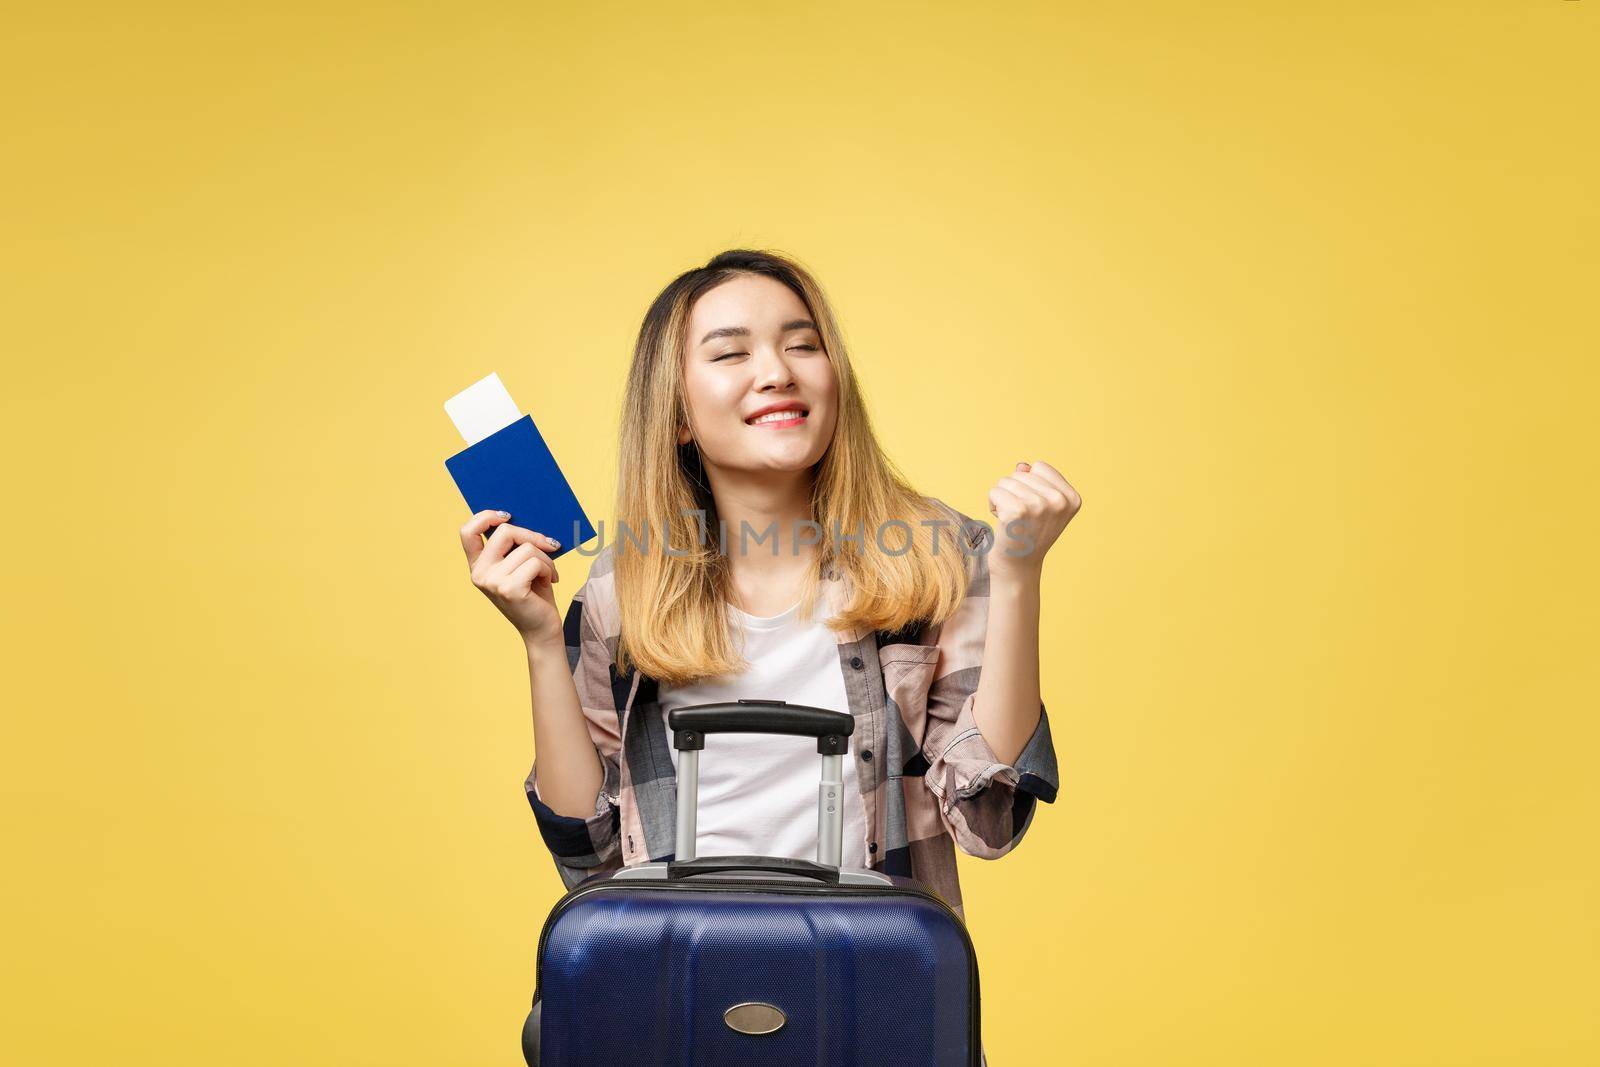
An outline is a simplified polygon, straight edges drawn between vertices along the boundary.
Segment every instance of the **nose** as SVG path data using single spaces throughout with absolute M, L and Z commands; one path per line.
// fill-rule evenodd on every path
M 755 385 L 758 391 L 766 391 L 770 389 L 785 389 L 794 384 L 795 378 L 786 358 L 774 348 L 763 348 L 757 357 L 755 376 Z

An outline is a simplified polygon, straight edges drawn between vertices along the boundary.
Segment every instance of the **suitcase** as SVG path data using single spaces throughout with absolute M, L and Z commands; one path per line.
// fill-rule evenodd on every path
M 667 720 L 679 753 L 675 857 L 593 875 L 569 889 L 548 915 L 538 941 L 533 1006 L 523 1028 L 523 1052 L 529 1067 L 614 1067 L 618 1064 L 870 1067 L 981 1067 L 977 957 L 963 922 L 940 898 L 910 878 L 841 865 L 843 821 L 841 769 L 855 721 L 846 713 L 763 699 L 675 708 Z M 762 856 L 694 856 L 699 757 L 705 735 L 718 732 L 750 732 L 815 737 L 821 758 L 817 861 Z

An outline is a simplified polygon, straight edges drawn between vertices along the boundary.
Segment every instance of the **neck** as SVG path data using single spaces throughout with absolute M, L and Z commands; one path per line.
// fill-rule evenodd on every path
M 809 470 L 791 472 L 707 470 L 707 474 L 718 514 L 726 530 L 727 550 L 730 564 L 736 572 L 753 566 L 759 570 L 790 570 L 796 562 L 813 556 L 821 537 L 815 529 L 801 524 L 815 519 L 811 502 L 813 473 Z M 749 526 L 741 553 L 742 524 Z M 718 537 L 717 529 L 707 529 L 708 540 Z

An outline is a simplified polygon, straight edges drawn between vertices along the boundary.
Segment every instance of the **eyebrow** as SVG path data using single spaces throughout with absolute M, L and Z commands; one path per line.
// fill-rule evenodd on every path
M 724 327 L 710 330 L 698 344 L 703 345 L 717 338 L 741 336 L 745 337 L 750 336 L 751 332 L 747 327 Z M 780 327 L 781 332 L 787 332 L 803 329 L 817 330 L 816 324 L 810 318 L 800 318 L 785 323 Z

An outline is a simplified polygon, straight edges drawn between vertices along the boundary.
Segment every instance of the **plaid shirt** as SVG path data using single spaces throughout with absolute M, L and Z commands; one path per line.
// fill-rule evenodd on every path
M 965 920 L 954 848 L 980 858 L 995 859 L 1014 849 L 1031 823 L 1037 801 L 1054 802 L 1058 787 L 1056 758 L 1042 702 L 1036 730 L 1013 765 L 1000 762 L 978 729 L 972 713 L 984 649 L 989 592 L 987 554 L 996 538 L 992 529 L 936 501 L 957 518 L 974 553 L 966 555 L 970 579 L 963 602 L 943 625 L 914 625 L 899 633 L 850 631 L 837 633 L 839 661 L 856 727 L 851 742 L 868 830 L 864 850 L 872 869 L 911 877 L 929 887 Z M 615 543 L 598 552 L 588 578 L 574 596 L 563 623 L 568 661 L 590 733 L 605 769 L 594 813 L 587 818 L 564 817 L 542 803 L 533 771 L 524 782 L 540 833 L 567 888 L 596 873 L 653 860 L 673 860 L 676 830 L 676 776 L 656 681 L 633 669 L 618 675 L 614 658 L 620 631 L 613 568 Z M 832 569 L 822 580 L 830 615 L 842 607 L 843 581 Z M 762 692 L 749 698 L 784 699 L 786 695 Z

